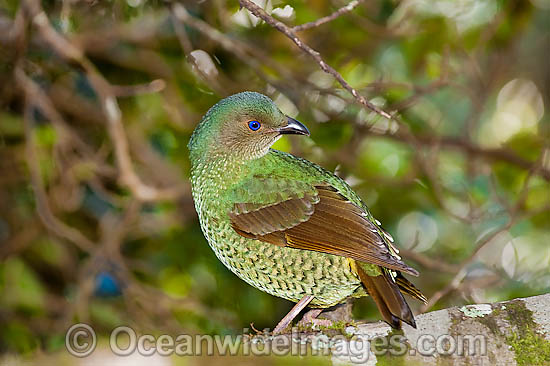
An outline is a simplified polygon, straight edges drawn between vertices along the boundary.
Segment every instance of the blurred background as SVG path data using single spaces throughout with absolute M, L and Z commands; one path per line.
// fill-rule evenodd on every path
M 550 1 L 459 0 L 279 1 L 255 1 L 272 17 L 288 25 L 303 42 L 319 52 L 324 61 L 338 71 L 350 87 L 395 118 L 389 120 L 362 105 L 314 60 L 283 34 L 232 1 L 215 0 L 182 2 L 135 0 L 0 0 L 0 353 L 0 363 L 18 359 L 46 359 L 65 352 L 65 332 L 72 323 L 85 322 L 93 326 L 102 341 L 115 326 L 126 325 L 154 333 L 239 334 L 253 322 L 255 328 L 273 327 L 293 304 L 258 291 L 237 278 L 217 260 L 201 233 L 190 192 L 187 141 L 202 115 L 221 98 L 248 89 L 269 95 L 284 112 L 306 124 L 311 131 L 311 138 L 282 138 L 274 147 L 307 158 L 342 176 L 360 195 L 396 240 L 405 260 L 422 273 L 412 281 L 429 297 L 427 306 L 409 300 L 416 313 L 475 302 L 492 302 L 550 292 L 550 64 Z M 354 316 L 357 320 L 375 321 L 380 318 L 373 302 L 366 298 L 355 302 Z M 269 364 L 285 364 L 277 358 L 262 360 Z

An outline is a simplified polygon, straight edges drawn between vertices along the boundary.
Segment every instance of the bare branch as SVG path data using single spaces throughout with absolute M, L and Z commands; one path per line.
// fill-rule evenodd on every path
M 392 119 L 392 116 L 388 113 L 382 110 L 367 100 L 366 98 L 359 94 L 357 90 L 349 85 L 344 79 L 341 74 L 323 60 L 319 52 L 313 49 L 298 38 L 292 29 L 283 23 L 275 19 L 264 11 L 263 9 L 250 0 L 239 0 L 240 5 L 248 9 L 251 13 L 260 18 L 270 25 L 278 30 L 290 39 L 303 51 L 315 60 L 323 71 L 333 76 L 345 90 L 351 93 L 357 102 L 367 108 L 388 119 Z
M 128 142 L 122 121 L 121 113 L 114 93 L 110 84 L 96 69 L 94 65 L 86 58 L 82 51 L 60 35 L 51 25 L 39 2 L 35 0 L 27 0 L 26 5 L 32 16 L 33 23 L 37 28 L 44 40 L 61 56 L 70 62 L 78 64 L 86 71 L 88 78 L 99 98 L 103 112 L 105 116 L 110 137 L 114 147 L 117 164 L 119 171 L 119 179 L 122 184 L 128 187 L 137 198 L 143 201 L 150 201 L 170 199 L 179 196 L 179 189 L 158 189 L 147 185 L 141 181 L 134 169 L 130 156 Z
M 143 94 L 147 94 L 156 93 L 162 91 L 166 86 L 166 82 L 161 79 L 157 79 L 145 84 L 129 85 L 111 85 L 114 94 L 118 97 L 125 97 L 138 95 Z
M 329 22 L 351 11 L 357 7 L 361 3 L 365 0 L 353 0 L 347 5 L 339 9 L 333 13 L 327 16 L 318 19 L 314 21 L 295 26 L 292 29 L 292 31 L 297 32 L 317 27 L 321 25 Z
M 245 43 L 229 37 L 200 19 L 193 17 L 181 3 L 175 3 L 172 8 L 174 19 L 195 29 L 210 39 L 217 43 L 225 50 L 232 53 L 240 60 L 254 70 L 261 79 L 274 86 L 278 86 L 279 82 L 267 74 L 262 70 L 262 66 L 266 65 L 275 70 L 279 74 L 288 79 L 292 80 L 293 76 L 284 68 L 273 62 L 269 56 L 257 49 L 253 49 Z M 181 25 L 175 22 L 179 40 L 186 55 L 191 46 L 181 34 Z
M 446 263 L 440 259 L 436 258 L 431 258 L 427 256 L 412 250 L 402 249 L 401 247 L 400 253 L 403 257 L 407 258 L 419 264 L 428 269 L 448 273 L 456 273 L 459 269 L 459 267 L 455 265 Z
M 25 124 L 26 150 L 26 159 L 30 174 L 31 181 L 36 200 L 36 209 L 39 216 L 46 227 L 51 231 L 60 237 L 64 238 L 78 246 L 81 250 L 90 253 L 96 245 L 76 229 L 67 225 L 55 217 L 49 205 L 47 195 L 44 187 L 42 181 L 36 148 L 36 143 L 32 129 L 32 109 L 35 99 L 36 91 L 28 78 L 21 69 L 17 68 L 15 72 L 17 82 L 20 88 L 22 88 L 25 94 L 25 109 L 24 116 Z

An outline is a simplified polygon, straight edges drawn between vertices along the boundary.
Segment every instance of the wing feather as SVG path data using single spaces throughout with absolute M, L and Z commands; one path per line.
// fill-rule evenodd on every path
M 237 202 L 229 213 L 233 228 L 241 235 L 277 245 L 338 255 L 418 276 L 418 272 L 404 263 L 401 259 L 392 253 L 380 233 L 381 229 L 369 220 L 367 212 L 350 201 L 335 188 L 327 184 L 317 185 L 314 191 L 289 193 L 284 191 L 284 184 L 271 182 L 268 186 L 283 190 L 278 195 L 279 201 L 265 204 Z M 254 189 L 258 189 L 257 181 Z

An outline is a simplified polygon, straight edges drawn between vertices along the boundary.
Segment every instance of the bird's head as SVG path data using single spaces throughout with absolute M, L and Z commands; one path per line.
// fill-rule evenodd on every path
M 257 158 L 266 154 L 275 141 L 284 134 L 292 134 L 309 135 L 309 131 L 304 125 L 282 113 L 270 98 L 262 94 L 254 92 L 242 92 L 223 99 L 209 110 L 195 129 L 188 146 L 190 151 L 191 159 L 199 159 L 211 156 L 233 156 L 245 160 Z

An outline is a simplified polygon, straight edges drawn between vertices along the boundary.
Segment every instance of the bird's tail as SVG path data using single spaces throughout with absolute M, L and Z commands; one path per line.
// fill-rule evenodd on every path
M 403 276 L 402 272 L 396 272 L 397 274 L 395 278 L 395 281 L 402 293 L 405 293 L 410 296 L 426 304 L 427 303 L 427 299 L 423 293 L 413 284 Z
M 361 281 L 369 294 L 375 302 L 381 314 L 386 322 L 395 329 L 400 329 L 402 320 L 416 329 L 416 324 L 413 314 L 403 296 L 397 282 L 393 280 L 390 274 L 385 268 L 381 267 L 381 274 L 377 276 L 370 276 L 362 269 L 360 263 L 357 262 L 356 269 Z

